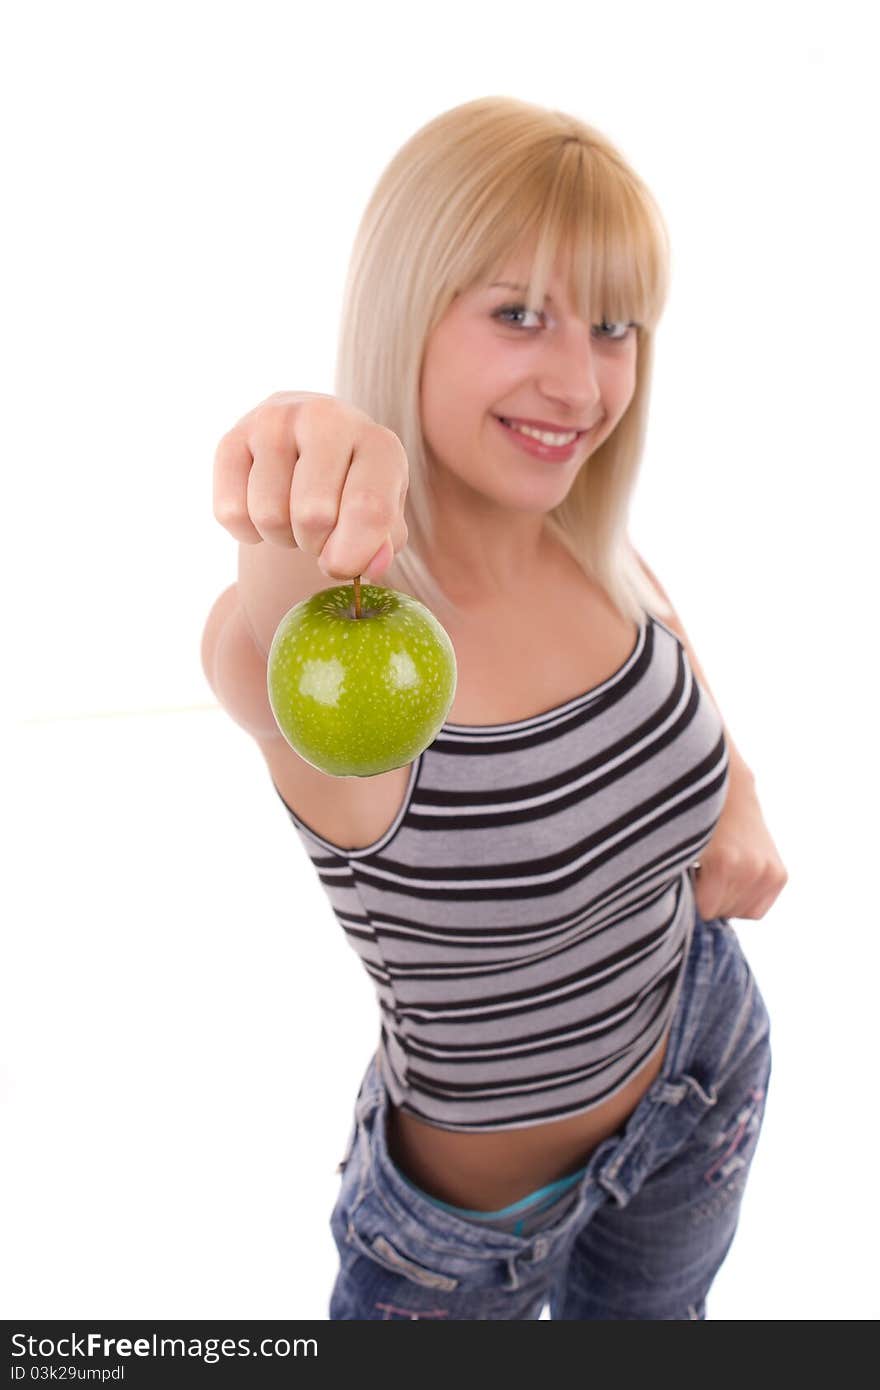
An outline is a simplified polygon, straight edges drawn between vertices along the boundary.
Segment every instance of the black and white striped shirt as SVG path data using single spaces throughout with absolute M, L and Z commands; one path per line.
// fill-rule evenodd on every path
M 689 869 L 711 837 L 723 809 L 728 780 L 728 750 L 717 710 L 695 678 L 680 638 L 660 620 L 646 614 L 633 653 L 615 674 L 591 691 L 529 718 L 485 727 L 446 724 L 413 764 L 400 814 L 382 837 L 367 848 L 343 849 L 317 834 L 287 805 L 348 940 L 374 982 L 381 1012 L 380 1065 L 392 1101 L 416 1117 L 454 1131 L 483 1131 L 530 1126 L 587 1111 L 618 1091 L 655 1051 L 674 1010 L 695 914 Z

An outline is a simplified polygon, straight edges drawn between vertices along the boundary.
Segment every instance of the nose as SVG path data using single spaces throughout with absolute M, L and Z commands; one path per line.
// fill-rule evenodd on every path
M 539 388 L 545 396 L 564 405 L 566 410 L 578 419 L 593 419 L 601 400 L 602 392 L 597 370 L 596 345 L 592 337 L 591 327 L 578 321 L 552 342 L 547 337 L 544 341 L 544 352 L 538 378 Z

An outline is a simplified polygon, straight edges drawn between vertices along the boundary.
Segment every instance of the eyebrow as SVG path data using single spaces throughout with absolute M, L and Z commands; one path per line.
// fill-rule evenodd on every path
M 509 288 L 516 291 L 525 292 L 528 286 L 509 282 L 494 282 L 488 287 L 493 288 L 498 287 Z M 553 303 L 552 297 L 546 293 L 545 298 L 549 303 Z

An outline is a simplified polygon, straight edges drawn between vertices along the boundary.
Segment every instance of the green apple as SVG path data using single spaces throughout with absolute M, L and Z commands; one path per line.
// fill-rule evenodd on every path
M 269 699 L 277 725 L 293 750 L 318 769 L 333 776 L 372 776 L 408 764 L 436 738 L 452 703 L 457 683 L 457 667 L 451 638 L 430 610 L 410 596 L 390 588 L 360 583 L 356 611 L 354 583 L 322 590 L 289 609 L 277 627 L 268 656 L 267 681 Z

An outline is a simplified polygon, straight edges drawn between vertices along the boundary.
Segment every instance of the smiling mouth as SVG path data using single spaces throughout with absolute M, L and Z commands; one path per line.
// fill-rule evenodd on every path
M 502 424 L 528 437 L 542 441 L 543 436 L 548 435 L 554 436 L 552 440 L 543 440 L 543 442 L 556 446 L 566 447 L 575 442 L 589 431 L 570 429 L 540 429 L 511 419 L 507 417 L 496 417 Z

